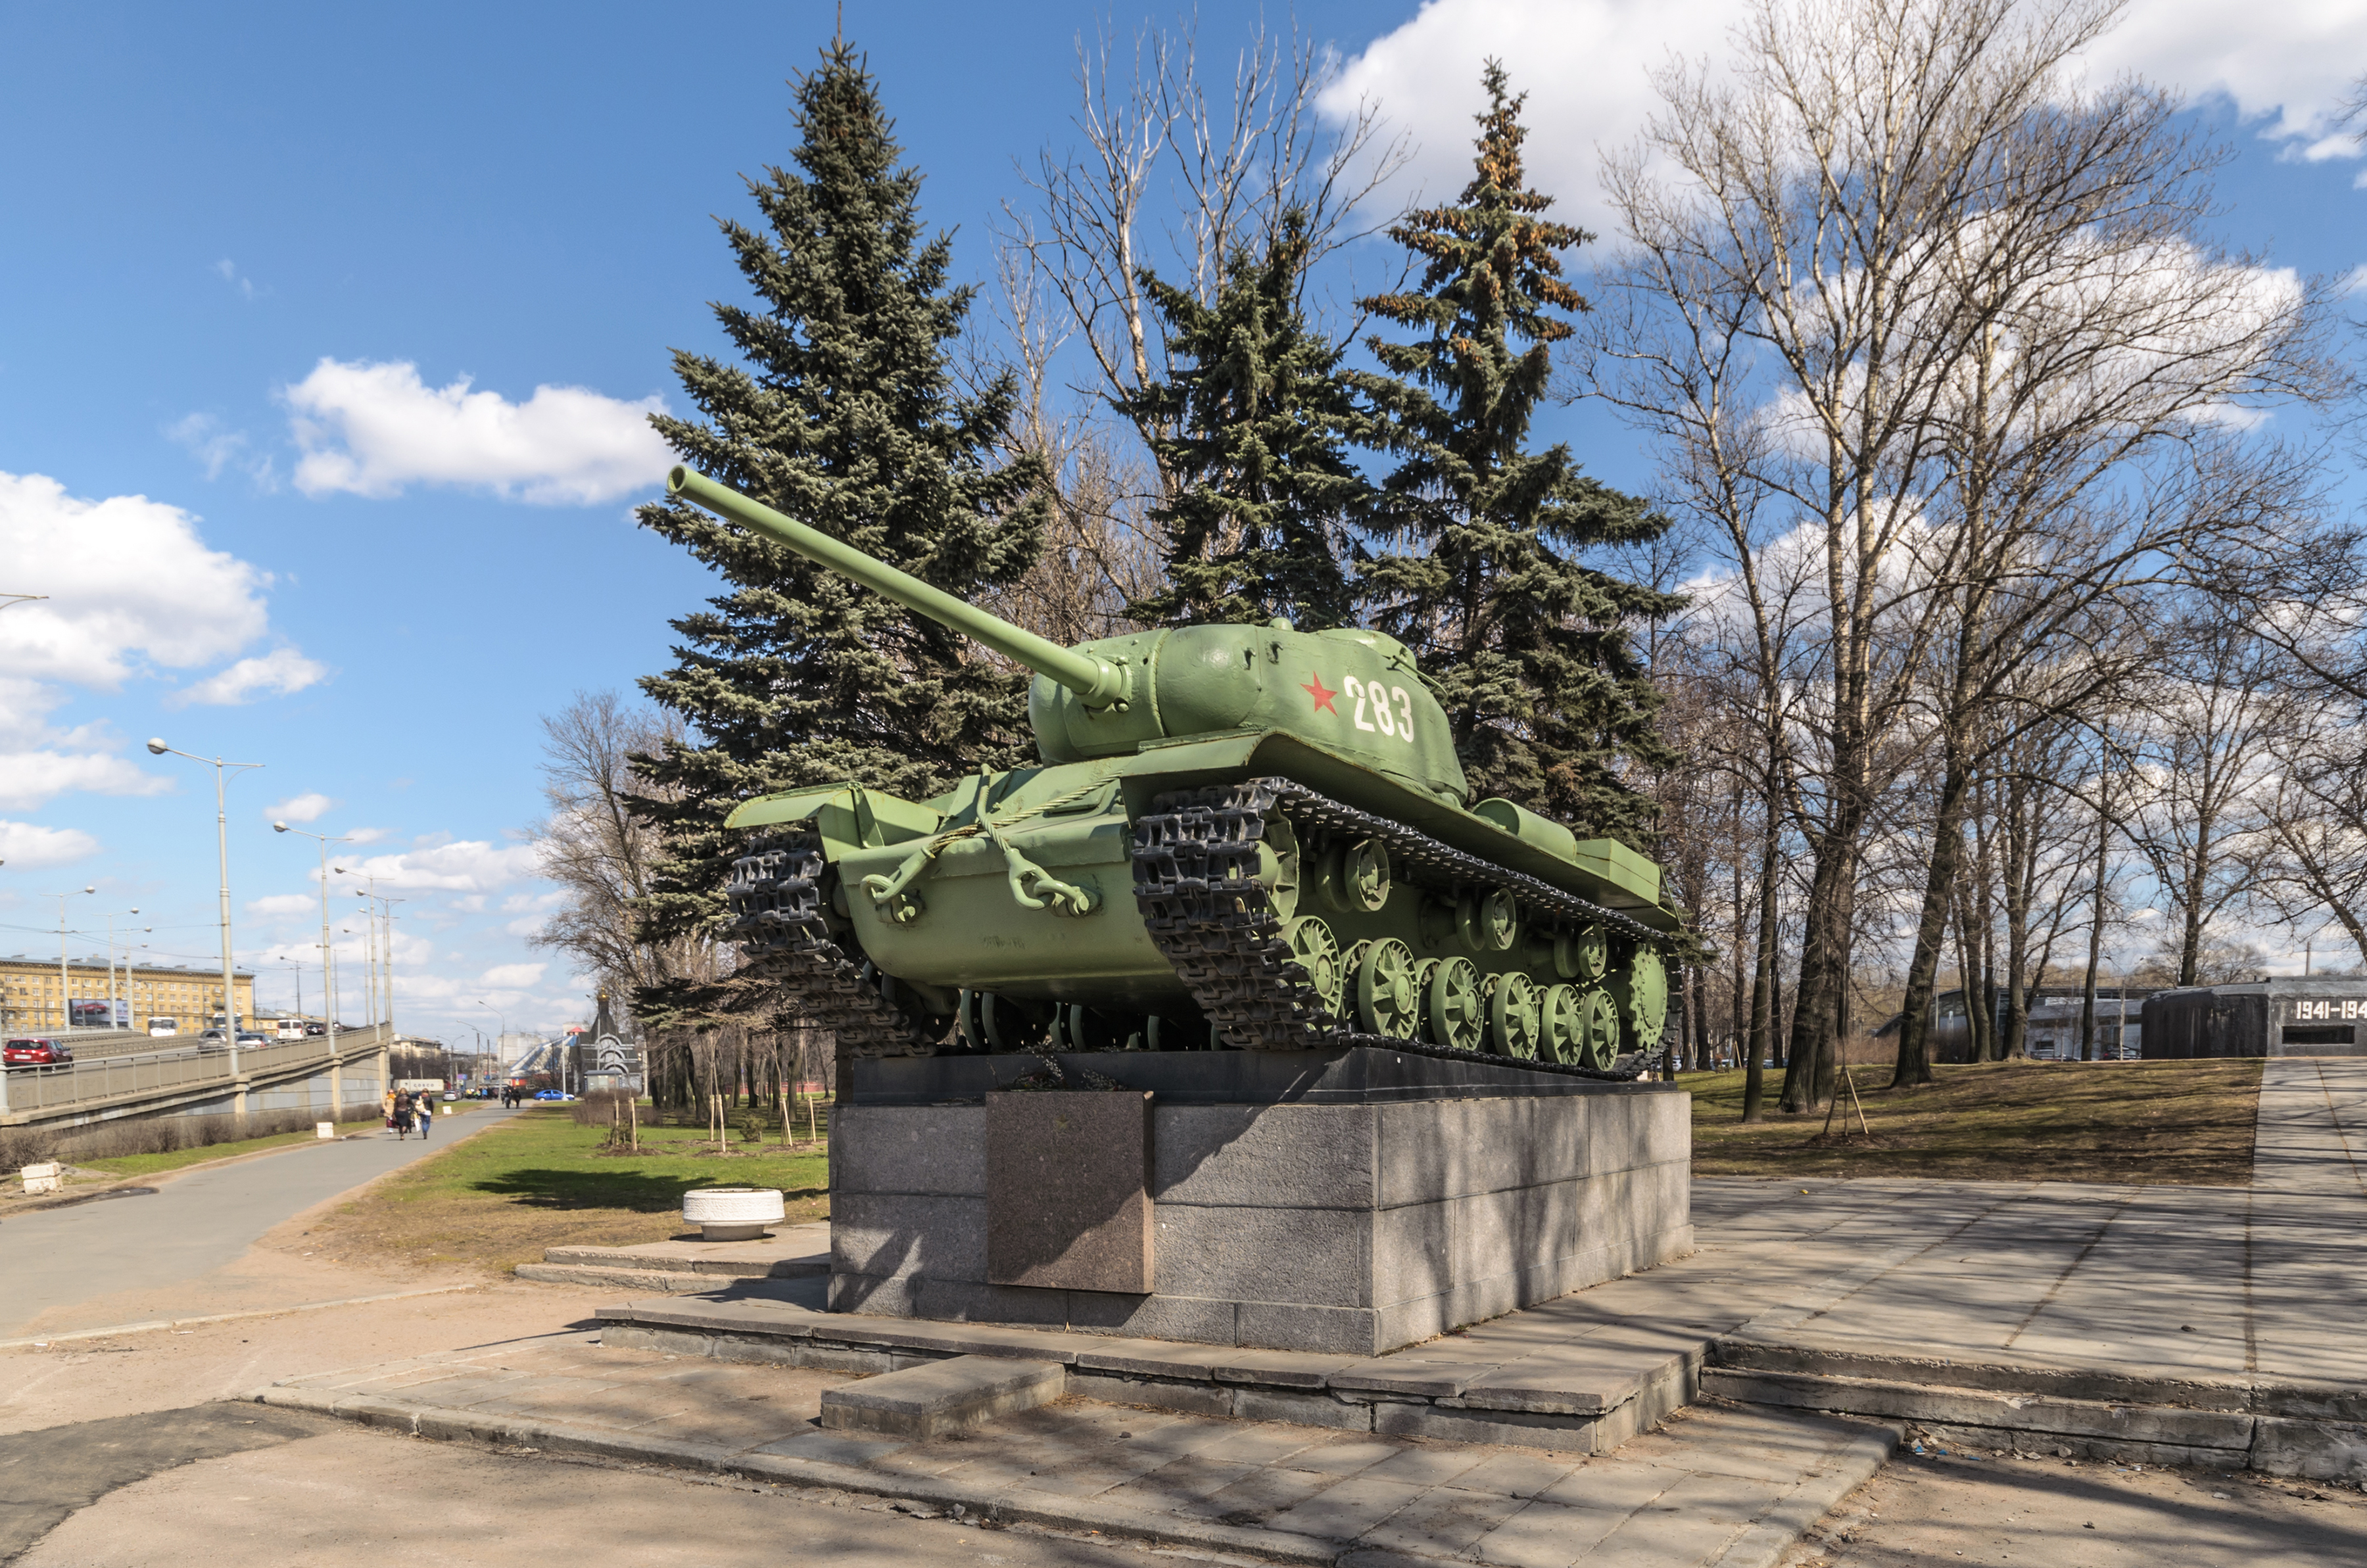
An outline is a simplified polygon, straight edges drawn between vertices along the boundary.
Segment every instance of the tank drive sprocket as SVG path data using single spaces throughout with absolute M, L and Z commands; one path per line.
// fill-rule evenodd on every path
M 722 933 L 742 949 L 744 963 L 756 976 L 777 983 L 814 1025 L 831 1029 L 857 1057 L 935 1055 L 944 1026 L 903 1007 L 884 991 L 860 958 L 834 942 L 824 917 L 821 878 L 826 863 L 819 834 L 807 829 L 790 829 L 767 834 L 753 842 L 747 854 L 736 859 L 725 892 L 733 918 Z
M 1649 945 L 1657 935 L 1634 920 L 1536 880 L 1448 847 L 1399 823 L 1353 808 L 1287 779 L 1269 778 L 1160 795 L 1134 826 L 1135 893 L 1151 938 L 1228 1043 L 1245 1049 L 1315 1049 L 1358 1043 L 1451 1059 L 1505 1063 L 1505 1056 L 1412 1039 L 1360 1033 L 1347 1027 L 1293 942 L 1288 924 L 1261 880 L 1261 845 L 1283 825 L 1301 845 L 1323 834 L 1341 840 L 1385 843 L 1390 863 L 1408 883 L 1456 901 L 1467 892 L 1504 889 L 1518 902 L 1522 918 L 1580 922 Z M 1637 1076 L 1535 1059 L 1521 1065 L 1539 1070 L 1623 1079 Z

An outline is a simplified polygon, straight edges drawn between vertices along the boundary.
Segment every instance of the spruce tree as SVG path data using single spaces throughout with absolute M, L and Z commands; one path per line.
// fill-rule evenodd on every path
M 1412 331 L 1409 342 L 1369 341 L 1387 373 L 1356 376 L 1374 413 L 1366 441 L 1399 459 L 1383 484 L 1375 527 L 1387 545 L 1362 574 L 1379 626 L 1409 644 L 1445 708 L 1475 794 L 1503 795 L 1590 834 L 1648 842 L 1650 803 L 1619 780 L 1622 755 L 1662 765 L 1672 760 L 1652 727 L 1655 694 L 1629 637 L 1637 620 L 1669 613 L 1682 602 L 1581 564 L 1579 553 L 1605 544 L 1648 539 L 1668 525 L 1642 502 L 1584 476 L 1565 446 L 1527 449 L 1534 412 L 1549 382 L 1551 345 L 1573 331 L 1557 314 L 1589 308 L 1563 277 L 1559 254 L 1591 237 L 1542 216 L 1552 201 L 1524 185 L 1521 107 L 1499 62 L 1489 61 L 1474 175 L 1454 205 L 1415 211 L 1388 231 L 1421 265 L 1419 288 L 1361 301 L 1372 314 Z
M 764 226 L 719 221 L 756 302 L 712 307 L 741 363 L 678 350 L 673 365 L 701 421 L 656 416 L 651 423 L 693 468 L 946 591 L 968 599 L 1017 581 L 1041 547 L 1040 478 L 1029 464 L 997 467 L 992 456 L 1017 399 L 1010 376 L 965 396 L 949 373 L 946 344 L 960 332 L 974 290 L 947 285 L 950 237 L 924 238 L 917 204 L 922 176 L 904 164 L 876 84 L 858 54 L 842 40 L 794 83 L 795 165 L 747 181 Z M 646 934 L 658 939 L 697 932 L 722 913 L 721 887 L 742 840 L 720 825 L 735 803 L 771 791 L 849 779 L 913 799 L 943 794 L 965 773 L 1033 759 L 1025 705 L 1028 676 L 985 658 L 963 637 L 763 538 L 681 502 L 644 505 L 639 522 L 713 568 L 730 586 L 701 610 L 670 623 L 679 635 L 674 667 L 640 682 L 648 695 L 686 720 L 690 737 L 639 764 L 672 853 L 641 912 Z M 729 1005 L 685 993 L 643 1006 Z
M 1135 618 L 1155 624 L 1254 622 L 1285 615 L 1305 630 L 1341 626 L 1353 616 L 1353 591 L 1342 563 L 1345 527 L 1362 512 L 1369 488 L 1349 457 L 1348 439 L 1357 417 L 1353 390 L 1341 370 L 1342 348 L 1310 330 L 1297 299 L 1309 250 L 1305 213 L 1286 210 L 1262 254 L 1243 248 L 1229 258 L 1217 298 L 1210 306 L 1144 270 L 1141 281 L 1166 325 L 1172 375 L 1114 403 L 1120 412 L 1148 426 L 1166 426 L 1177 434 L 1153 443 L 1162 467 L 1179 479 L 1172 500 L 1150 513 L 1164 531 L 1165 589 L 1128 607 Z

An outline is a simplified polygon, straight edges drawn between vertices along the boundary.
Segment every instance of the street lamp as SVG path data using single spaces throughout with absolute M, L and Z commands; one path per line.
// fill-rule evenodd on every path
M 60 902 L 61 974 L 60 1018 L 62 1032 L 72 1030 L 71 992 L 65 903 L 73 896 L 96 894 L 94 884 L 80 889 L 53 894 L 40 894 L 36 896 L 56 897 Z
M 115 918 L 138 915 L 140 911 L 136 906 L 127 911 L 112 912 L 106 916 L 108 930 L 108 1004 L 109 1008 L 108 1026 L 111 1030 L 119 1027 L 116 1021 L 118 1000 L 115 966 L 115 945 L 112 922 Z M 124 991 L 128 997 L 130 988 L 128 974 Z
M 334 978 L 334 949 L 331 939 L 327 884 L 329 870 L 325 849 L 330 842 L 347 842 L 351 840 L 289 827 L 285 821 L 274 821 L 274 832 L 314 838 L 319 845 L 320 863 L 321 945 L 324 966 L 323 996 L 327 1049 L 331 1059 L 333 1118 L 342 1111 L 343 1065 L 338 1054 L 335 987 Z
M 235 1002 L 231 893 L 228 875 L 225 782 L 229 773 L 259 769 L 264 764 L 229 764 L 220 758 L 210 760 L 169 747 L 161 739 L 150 739 L 146 749 L 153 755 L 175 755 L 214 767 L 217 779 L 218 847 L 221 876 L 220 907 L 225 1029 L 225 1043 L 229 1050 L 228 1066 L 233 1087 L 235 1113 L 244 1115 L 245 1093 L 238 1085 L 239 1070 L 237 1012 Z
M 503 1054 L 505 1050 L 506 1025 L 505 1017 L 503 1012 L 482 998 L 478 998 L 475 1004 L 495 1012 L 499 1030 L 496 1039 L 494 1055 L 497 1062 L 502 1063 L 505 1070 L 506 1065 Z

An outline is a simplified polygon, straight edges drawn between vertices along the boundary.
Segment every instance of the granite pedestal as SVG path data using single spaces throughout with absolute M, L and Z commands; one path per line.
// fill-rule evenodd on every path
M 1012 1177 L 1046 1164 L 1033 1141 L 1051 1122 L 990 1110 L 1006 1085 L 1043 1068 L 1036 1056 L 966 1056 L 859 1062 L 832 1136 L 832 1311 L 946 1321 L 1005 1323 L 1208 1344 L 1374 1355 L 1676 1258 L 1691 1250 L 1689 1096 L 1673 1085 L 1614 1083 L 1358 1047 L 1327 1053 L 1120 1053 L 1059 1056 L 1071 1090 L 1115 1079 L 1148 1115 L 1077 1117 L 1066 1160 L 1093 1167 L 1047 1190 Z M 1142 1215 L 1150 1224 L 1143 1291 L 1079 1288 L 1110 1280 L 1113 1258 L 1133 1266 Z M 997 1258 L 991 1237 L 1024 1237 L 1027 1270 Z

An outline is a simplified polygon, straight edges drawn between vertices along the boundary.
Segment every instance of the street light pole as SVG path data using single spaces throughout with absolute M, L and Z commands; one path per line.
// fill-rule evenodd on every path
M 239 1050 L 232 945 L 232 904 L 228 872 L 226 811 L 226 781 L 229 772 L 260 769 L 264 764 L 229 764 L 220 758 L 210 760 L 168 747 L 161 739 L 151 739 L 146 745 L 152 755 L 172 754 L 211 766 L 216 770 L 218 844 L 221 877 L 220 907 L 225 1029 L 225 1042 L 229 1050 L 228 1066 L 233 1088 L 233 1112 L 243 1117 L 245 1111 L 245 1092 L 239 1085 Z
M 108 925 L 108 1024 L 110 1030 L 121 1027 L 117 1022 L 118 994 L 116 981 L 115 951 L 112 920 L 119 915 L 136 916 L 141 912 L 136 906 L 127 911 L 109 913 L 106 918 Z M 124 990 L 128 993 L 130 989 L 128 972 Z
M 410 900 L 400 898 L 383 897 L 379 899 L 382 913 L 382 964 L 385 1013 L 390 1040 L 393 1036 L 396 1025 L 392 965 L 392 928 L 395 917 L 392 908 L 394 904 Z
M 285 821 L 274 821 L 274 831 L 314 838 L 319 846 L 320 868 L 321 945 L 324 967 L 323 995 L 327 1048 L 331 1063 L 331 1090 L 333 1120 L 339 1120 L 342 1108 L 343 1063 L 337 1043 L 336 996 L 334 981 L 334 948 L 331 938 L 327 886 L 329 867 L 325 852 L 330 842 L 347 842 L 351 840 L 289 827 Z
M 65 901 L 76 894 L 73 889 L 63 893 L 38 895 L 41 897 L 54 897 L 60 900 L 61 968 L 60 1032 L 70 1032 L 72 1028 L 70 976 Z M 83 895 L 96 894 L 94 884 L 78 891 Z

